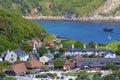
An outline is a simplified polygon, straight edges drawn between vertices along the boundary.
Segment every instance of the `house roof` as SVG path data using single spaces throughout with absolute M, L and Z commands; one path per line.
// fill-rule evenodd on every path
M 19 63 L 17 64 L 13 64 L 10 66 L 10 70 L 14 71 L 16 73 L 21 73 L 26 71 L 27 70 L 25 64 L 23 63 Z
M 114 51 L 110 50 L 102 49 L 90 48 L 68 48 L 67 47 L 66 52 L 75 52 L 73 51 L 82 52 L 107 52 L 116 53 Z
M 54 56 L 50 53 L 49 53 L 42 55 L 52 59 L 53 57 Z
M 14 52 L 21 57 L 26 56 L 26 52 L 23 50 L 19 49 L 16 49 L 12 51 Z
M 46 45 L 51 46 L 55 46 L 55 43 L 52 41 L 50 41 L 46 43 L 48 44 Z
M 86 66 L 90 65 L 91 66 L 101 66 L 106 65 L 107 62 L 111 61 L 115 63 L 116 64 L 120 64 L 120 58 L 83 58 L 76 60 L 76 66 L 82 66 L 82 65 Z
M 83 57 L 79 54 L 78 54 L 73 58 L 75 59 L 79 59 Z
M 26 62 L 25 63 L 26 67 L 29 68 L 41 68 L 42 66 L 42 62 L 41 62 L 37 60 L 30 60 Z

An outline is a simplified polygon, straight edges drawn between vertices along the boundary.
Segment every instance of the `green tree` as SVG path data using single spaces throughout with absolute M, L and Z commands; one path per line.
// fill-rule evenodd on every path
M 113 80 L 112 76 L 110 75 L 106 75 L 105 77 L 104 75 L 104 80 Z
M 96 43 L 94 41 L 90 41 L 88 44 L 88 47 L 93 48 L 95 48 Z
M 1 78 L 5 78 L 6 77 L 5 73 L 1 72 L 0 71 L 0 76 Z
M 115 77 L 120 77 L 120 71 L 119 70 L 115 70 L 114 72 L 113 70 L 113 75 L 117 76 Z M 120 69 L 120 68 L 119 67 L 119 69 Z
M 55 59 L 54 64 L 55 67 L 58 68 L 62 68 L 64 64 L 64 60 L 61 58 L 57 58 L 59 59 Z
M 55 53 L 54 56 L 54 58 L 58 58 L 63 54 L 61 53 Z
M 54 54 L 55 52 L 55 48 L 54 47 L 50 47 L 49 49 L 50 53 Z
M 65 48 L 61 48 L 60 47 L 59 52 L 63 54 L 64 52 L 65 54 Z
M 42 47 L 38 50 L 38 54 L 40 57 L 44 55 L 42 54 L 48 53 L 48 50 Z
M 67 57 L 66 55 L 66 59 L 68 59 L 68 60 L 72 57 L 68 55 Z
M 23 42 L 21 48 L 27 52 L 33 51 L 31 50 L 33 49 L 32 45 L 29 44 L 25 42 Z
M 120 55 L 120 45 L 117 46 L 116 54 L 119 55 Z
M 91 54 L 90 56 L 89 54 L 89 58 L 95 58 L 97 56 L 95 54 Z
M 83 48 L 84 43 L 80 41 L 76 41 L 74 44 L 75 47 L 78 48 Z
M 116 66 L 113 62 L 109 61 L 110 62 L 107 62 L 106 66 L 103 68 L 106 70 L 110 70 L 108 69 L 114 70 L 118 70 L 119 69 L 118 66 Z

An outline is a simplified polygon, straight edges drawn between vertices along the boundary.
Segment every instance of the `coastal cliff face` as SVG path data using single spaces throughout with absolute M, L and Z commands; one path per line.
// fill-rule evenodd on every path
M 94 14 L 96 16 L 119 16 L 120 14 L 120 0 L 106 0 L 106 2 L 97 9 Z

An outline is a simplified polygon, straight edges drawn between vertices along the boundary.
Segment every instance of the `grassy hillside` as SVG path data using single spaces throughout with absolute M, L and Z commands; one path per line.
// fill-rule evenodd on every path
M 11 49 L 18 48 L 19 46 L 18 44 L 23 41 L 26 41 L 34 37 L 37 37 L 41 39 L 42 38 L 46 35 L 46 33 L 42 27 L 38 24 L 34 22 L 30 21 L 27 20 L 18 15 L 8 12 L 1 10 L 0 11 L 0 51 L 2 50 L 9 49 L 7 48 Z
M 95 10 L 101 5 L 103 4 L 105 0 L 58 0 L 60 1 L 56 0 L 0 0 L 0 8 L 6 10 L 7 10 L 23 15 L 29 15 L 33 16 L 38 15 L 60 15 L 75 14 L 76 16 L 80 16 L 87 15 L 90 13 L 91 13 Z

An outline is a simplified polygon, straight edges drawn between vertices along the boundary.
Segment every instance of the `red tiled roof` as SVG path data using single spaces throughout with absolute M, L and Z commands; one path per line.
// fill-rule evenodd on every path
M 51 46 L 55 46 L 55 43 L 52 41 L 50 41 L 46 43 L 48 44 L 46 45 Z
M 27 70 L 26 67 L 24 63 L 17 63 L 19 64 L 15 63 L 17 64 L 13 64 L 10 66 L 10 70 L 14 71 L 16 73 L 21 73 L 26 71 Z
M 37 60 L 30 60 L 26 62 L 25 63 L 26 67 L 29 68 L 41 68 L 42 66 L 42 62 L 41 62 Z

